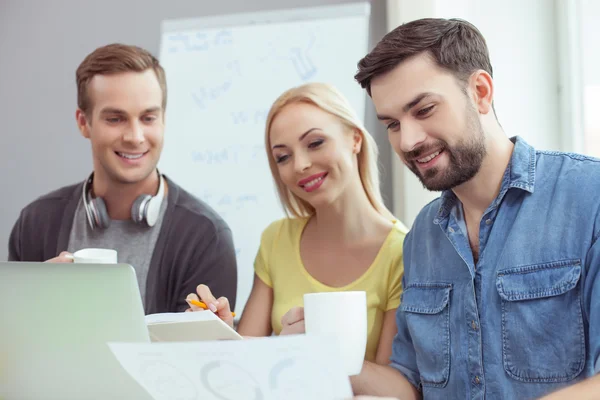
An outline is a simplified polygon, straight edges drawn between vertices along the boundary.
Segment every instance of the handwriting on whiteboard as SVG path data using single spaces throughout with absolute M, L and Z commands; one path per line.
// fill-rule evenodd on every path
M 266 159 L 264 145 L 243 145 L 233 144 L 217 150 L 206 150 L 192 151 L 191 157 L 194 162 L 204 164 L 232 164 L 245 163 L 257 160 L 258 159 Z
M 268 114 L 268 109 L 252 109 L 250 110 L 243 110 L 231 112 L 231 116 L 233 123 L 237 125 L 250 123 L 264 125 L 266 121 Z
M 207 51 L 213 47 L 224 46 L 228 46 L 233 44 L 233 35 L 231 30 L 220 30 L 211 37 L 207 33 L 199 32 L 192 34 L 179 33 L 170 35 L 167 38 L 167 45 L 170 53 Z
M 273 60 L 278 62 L 282 61 L 291 63 L 300 80 L 304 82 L 314 77 L 319 72 L 311 53 L 316 41 L 316 36 L 314 32 L 310 32 L 307 43 L 305 44 L 294 44 L 290 46 L 285 46 L 275 45 L 272 41 L 268 43 L 268 53 L 258 59 L 263 63 L 269 63 L 273 64 Z
M 211 103 L 217 101 L 222 98 L 234 88 L 234 80 L 243 76 L 239 60 L 234 60 L 226 63 L 223 69 L 224 77 L 221 82 L 211 84 L 206 86 L 194 88 L 191 93 L 192 98 L 198 107 L 202 109 L 207 109 Z

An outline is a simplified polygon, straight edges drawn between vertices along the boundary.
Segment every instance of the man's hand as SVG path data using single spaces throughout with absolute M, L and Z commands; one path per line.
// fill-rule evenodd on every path
M 282 326 L 282 330 L 279 335 L 300 334 L 305 333 L 304 308 L 302 307 L 293 307 L 284 315 L 281 320 Z
M 53 263 L 72 263 L 74 259 L 73 255 L 66 251 L 62 251 L 58 256 L 53 258 L 46 261 L 44 262 Z

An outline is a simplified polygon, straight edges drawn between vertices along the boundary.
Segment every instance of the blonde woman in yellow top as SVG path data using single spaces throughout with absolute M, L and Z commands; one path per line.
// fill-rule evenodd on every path
M 315 292 L 362 290 L 367 292 L 368 312 L 368 338 L 365 360 L 388 365 L 393 338 L 396 334 L 395 311 L 399 305 L 403 272 L 402 247 L 407 229 L 386 209 L 380 195 L 376 143 L 355 115 L 346 99 L 332 86 L 320 83 L 311 83 L 287 90 L 273 104 L 267 119 L 265 141 L 270 167 L 282 204 L 291 217 L 274 222 L 264 230 L 254 266 L 255 272 L 253 287 L 237 329 L 242 336 L 268 336 L 272 334 L 298 333 L 304 331 L 302 306 L 304 293 Z M 221 318 L 233 326 L 230 308 L 226 298 L 215 299 L 206 286 L 198 285 L 198 296 Z M 196 294 L 189 294 L 188 299 L 197 298 Z M 192 305 L 190 311 L 200 310 Z

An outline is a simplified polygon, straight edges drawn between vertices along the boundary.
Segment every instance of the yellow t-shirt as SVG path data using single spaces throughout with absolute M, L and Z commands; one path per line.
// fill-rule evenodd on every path
M 300 237 L 309 218 L 284 218 L 269 225 L 262 233 L 260 246 L 254 265 L 256 275 L 267 285 L 273 289 L 273 306 L 271 316 L 271 322 L 274 333 L 279 334 L 282 328 L 281 318 L 292 307 L 303 306 L 303 294 L 314 292 L 357 291 L 365 291 L 367 296 L 367 311 L 368 325 L 367 346 L 365 359 L 374 362 L 383 321 L 383 315 L 386 311 L 395 309 L 400 305 L 401 282 L 404 271 L 402 257 L 403 241 L 408 229 L 398 221 L 394 221 L 394 226 L 388 235 L 373 262 L 365 273 L 355 281 L 343 287 L 337 288 L 328 286 L 313 278 L 304 267 L 300 255 Z

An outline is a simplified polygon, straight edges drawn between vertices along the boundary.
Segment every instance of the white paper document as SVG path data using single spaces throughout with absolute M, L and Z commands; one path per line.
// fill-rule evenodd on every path
M 146 316 L 145 319 L 149 331 L 150 337 L 153 342 L 177 342 L 200 341 L 225 340 L 241 340 L 242 338 L 237 332 L 218 317 L 212 311 L 204 311 L 202 312 L 189 312 L 169 313 L 151 314 Z
M 174 343 L 109 343 L 110 348 L 126 371 L 156 400 L 285 400 L 339 400 L 352 398 L 352 392 L 349 379 L 344 372 L 338 348 L 332 338 L 299 335 L 295 336 L 256 338 L 233 341 L 217 341 Z

